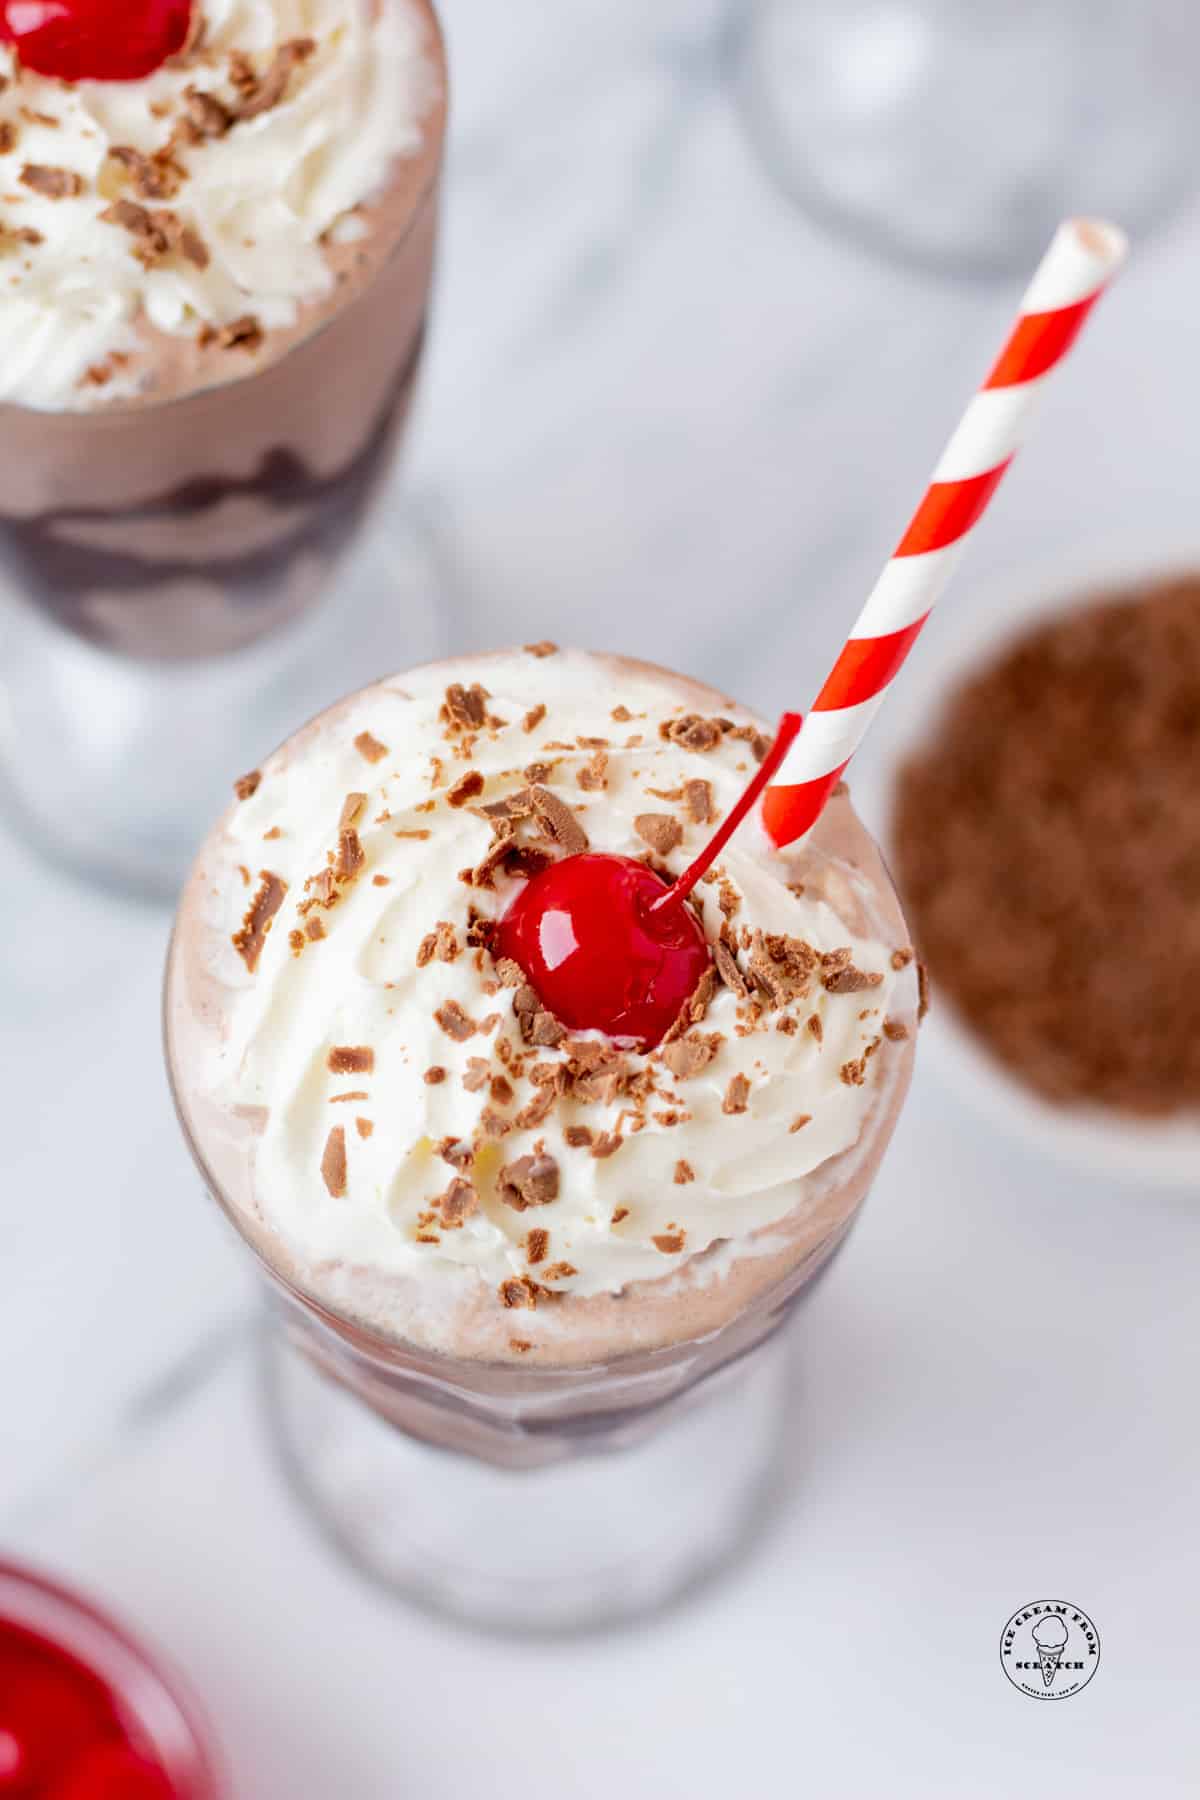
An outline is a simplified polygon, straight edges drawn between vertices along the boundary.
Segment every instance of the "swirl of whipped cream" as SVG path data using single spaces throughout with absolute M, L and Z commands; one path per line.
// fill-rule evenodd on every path
M 356 212 L 384 189 L 395 161 L 421 149 L 423 121 L 439 92 L 426 15 L 412 0 L 202 0 L 202 31 L 195 48 L 141 81 L 62 84 L 20 68 L 10 47 L 0 47 L 0 399 L 46 410 L 78 409 L 137 396 L 145 381 L 147 336 L 191 337 L 252 317 L 263 336 L 292 328 L 305 308 L 330 297 L 337 279 L 328 244 L 350 242 L 368 229 Z M 168 219 L 167 249 L 111 216 L 119 202 Z M 165 181 L 140 182 L 127 151 L 152 159 L 171 144 Z M 290 64 L 276 100 L 263 84 Z
M 387 680 L 335 708 L 267 761 L 207 845 L 187 893 L 177 934 L 170 1000 L 176 1092 L 202 1157 L 302 1267 L 413 1277 L 428 1292 L 484 1283 L 492 1304 L 521 1305 L 542 1290 L 588 1298 L 668 1276 L 728 1240 L 739 1246 L 804 1203 L 810 1176 L 857 1144 L 909 1026 L 914 970 L 874 933 L 871 883 L 854 868 L 818 851 L 808 852 L 802 890 L 755 823 L 742 828 L 699 893 L 708 938 L 725 937 L 724 974 L 686 1034 L 648 1054 L 558 1032 L 487 950 L 488 929 L 518 889 L 503 852 L 554 854 L 565 808 L 596 850 L 646 856 L 682 871 L 744 788 L 752 768 L 757 721 L 737 709 L 714 721 L 688 712 L 685 685 L 646 667 L 573 652 L 479 658 Z M 509 840 L 485 810 L 517 799 Z M 540 814 L 522 815 L 530 790 L 555 797 Z

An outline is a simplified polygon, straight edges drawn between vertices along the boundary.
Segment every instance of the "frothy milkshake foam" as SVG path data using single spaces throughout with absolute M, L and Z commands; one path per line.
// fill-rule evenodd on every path
M 12 49 L 0 46 L 0 398 L 36 409 L 75 410 L 186 391 L 260 368 L 347 298 L 338 283 L 368 255 L 385 253 L 392 230 L 377 204 L 425 143 L 425 126 L 441 95 L 430 14 L 417 0 L 202 0 L 200 34 L 193 48 L 142 81 L 59 83 L 22 69 Z M 412 213 L 407 195 L 394 224 Z
M 653 1052 L 563 1030 L 490 948 L 490 932 L 527 872 L 581 843 L 681 872 L 743 789 L 763 744 L 757 719 L 663 670 L 579 653 L 515 653 L 430 668 L 383 682 L 333 709 L 262 765 L 205 848 L 181 908 L 167 997 L 172 1064 L 182 1115 L 211 1178 L 267 1260 L 329 1307 L 394 1338 L 464 1355 L 580 1361 L 710 1330 L 835 1234 L 857 1206 L 907 1079 L 916 995 L 911 956 L 872 845 L 840 797 L 808 850 L 780 858 L 755 824 L 739 832 L 697 898 L 718 966 L 675 1035 Z

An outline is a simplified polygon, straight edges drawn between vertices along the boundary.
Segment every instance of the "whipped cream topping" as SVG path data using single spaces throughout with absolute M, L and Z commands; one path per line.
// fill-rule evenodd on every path
M 251 319 L 261 335 L 294 326 L 303 308 L 330 295 L 336 278 L 322 241 L 347 241 L 365 228 L 354 211 L 382 190 L 395 160 L 421 148 L 423 119 L 438 95 L 426 17 L 408 0 L 202 0 L 203 32 L 195 48 L 143 81 L 63 84 L 21 69 L 11 48 L 0 49 L 0 399 L 48 410 L 84 408 L 138 395 L 145 376 L 146 331 L 193 338 Z M 147 181 L 128 152 L 150 159 L 167 151 Z M 242 374 L 255 365 L 243 347 L 226 374 Z M 148 213 L 157 238 L 127 207 Z M 113 220 L 113 205 L 124 206 L 124 223 Z
M 190 1011 L 208 1023 L 176 1041 L 176 1075 L 186 1112 L 239 1122 L 255 1209 L 296 1260 L 313 1267 L 355 1266 L 452 1285 L 468 1278 L 494 1288 L 497 1305 L 532 1306 L 546 1290 L 590 1297 L 667 1276 L 725 1239 L 740 1242 L 803 1205 L 807 1178 L 858 1141 L 902 1024 L 888 1017 L 893 1001 L 911 1016 L 912 970 L 870 933 L 870 890 L 856 872 L 814 850 L 784 862 L 753 823 L 742 828 L 698 893 L 710 942 L 724 933 L 723 977 L 698 997 L 689 1029 L 649 1054 L 560 1029 L 488 950 L 488 928 L 516 893 L 519 873 L 582 828 L 591 849 L 645 856 L 678 873 L 695 856 L 753 772 L 757 720 L 734 709 L 717 722 L 690 714 L 666 674 L 579 653 L 514 653 L 414 673 L 367 689 L 302 733 L 254 774 L 200 862 L 189 923 Z M 498 825 L 485 807 L 515 812 Z

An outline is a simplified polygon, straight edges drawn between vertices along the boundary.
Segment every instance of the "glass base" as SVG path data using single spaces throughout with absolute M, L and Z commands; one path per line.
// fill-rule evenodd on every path
M 786 1349 L 780 1336 L 715 1375 L 663 1414 L 660 1428 L 632 1447 L 598 1448 L 594 1440 L 572 1460 L 533 1470 L 505 1469 L 423 1443 L 393 1428 L 311 1364 L 275 1327 L 263 1334 L 265 1391 L 272 1432 L 288 1477 L 328 1537 L 365 1575 L 407 1599 L 475 1626 L 509 1634 L 575 1633 L 623 1624 L 659 1610 L 700 1586 L 752 1545 L 779 1485 L 787 1382 Z
M 12 595 L 0 595 L 0 805 L 17 831 L 49 858 L 102 885 L 153 900 L 173 900 L 207 829 L 228 802 L 233 782 L 327 704 L 381 675 L 434 658 L 444 651 L 443 592 L 436 546 L 426 525 L 409 515 L 376 532 L 339 578 L 335 592 L 306 616 L 275 635 L 228 656 L 169 663 L 124 659 L 74 636 Z
M 802 206 L 858 239 L 906 261 L 964 274 L 1027 274 L 1044 250 L 1061 218 L 1075 213 L 1104 214 L 1141 237 L 1194 190 L 1198 133 L 1192 75 L 1200 48 L 1200 19 L 1191 0 L 1147 0 L 1135 6 L 1096 8 L 1086 0 L 763 0 L 736 0 L 731 22 L 736 90 L 746 128 L 772 179 Z

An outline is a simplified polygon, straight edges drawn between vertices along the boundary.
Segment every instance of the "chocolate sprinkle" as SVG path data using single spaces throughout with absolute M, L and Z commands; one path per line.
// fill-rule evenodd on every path
M 260 886 L 245 915 L 240 929 L 233 935 L 232 942 L 250 972 L 255 973 L 266 937 L 288 891 L 287 884 L 277 874 L 264 870 L 260 874 Z
M 659 856 L 666 856 L 679 845 L 683 837 L 683 827 L 673 815 L 659 813 L 638 814 L 634 820 L 634 828 L 638 836 Z
M 557 1199 L 559 1191 L 559 1169 L 554 1158 L 544 1153 L 523 1156 L 500 1169 L 497 1181 L 498 1198 L 518 1212 L 549 1204 Z
M 329 1132 L 321 1162 L 321 1173 L 328 1191 L 333 1198 L 343 1198 L 347 1191 L 347 1166 L 345 1128 L 339 1125 L 332 1128 Z

